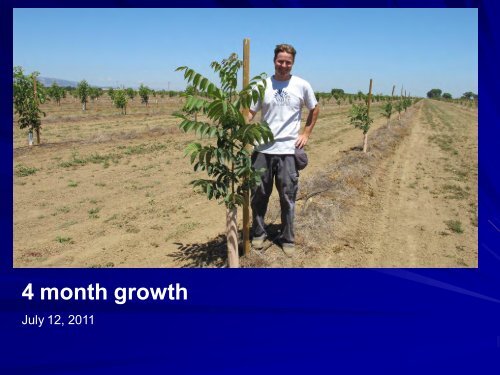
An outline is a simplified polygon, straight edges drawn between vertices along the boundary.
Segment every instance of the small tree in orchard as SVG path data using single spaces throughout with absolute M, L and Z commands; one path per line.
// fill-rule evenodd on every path
M 108 96 L 109 96 L 112 101 L 114 100 L 114 95 L 116 91 L 112 88 L 109 88 L 107 91 Z
M 138 93 L 141 99 L 141 103 L 146 105 L 147 106 L 148 106 L 149 100 L 150 89 L 146 86 L 142 84 L 141 84 L 139 88 Z
M 367 134 L 371 124 L 373 120 L 369 115 L 368 110 L 368 106 L 363 103 L 358 105 L 354 104 L 351 109 L 349 117 L 350 118 L 350 122 L 354 127 L 362 130 L 364 135 L 363 144 L 363 152 L 367 153 L 367 145 L 368 143 L 367 138 Z
M 392 93 L 390 97 L 388 95 L 387 97 L 382 95 L 380 95 L 382 100 L 387 100 L 387 102 L 383 107 L 383 111 L 382 115 L 387 118 L 387 127 L 390 127 L 390 120 L 391 116 L 394 111 L 394 108 L 392 102 L 394 94 L 395 86 L 395 84 L 392 89 Z
M 158 100 L 157 95 L 158 97 L 158 92 L 156 90 L 152 89 L 150 91 L 152 96 L 153 96 L 156 107 L 158 107 Z
M 195 141 L 188 145 L 185 152 L 194 166 L 195 171 L 201 170 L 206 172 L 209 178 L 192 181 L 193 186 L 205 194 L 208 199 L 215 199 L 226 205 L 226 229 L 229 267 L 238 267 L 237 220 L 237 206 L 243 205 L 245 192 L 260 183 L 261 170 L 255 170 L 252 166 L 250 153 L 245 147 L 273 141 L 273 134 L 265 122 L 248 124 L 241 111 L 250 107 L 251 103 L 263 98 L 266 83 L 263 74 L 254 77 L 244 89 L 237 92 L 237 76 L 243 63 L 234 53 L 220 62 L 212 62 L 211 66 L 220 78 L 220 88 L 201 75 L 186 66 L 180 67 L 176 71 L 183 71 L 186 81 L 192 85 L 198 95 L 186 93 L 186 99 L 182 113 L 176 114 L 182 121 L 179 126 L 185 133 L 190 131 L 203 137 L 212 137 L 216 140 L 205 145 Z M 188 114 L 198 110 L 207 117 L 210 122 L 194 121 Z
M 136 95 L 136 91 L 132 88 L 128 88 L 125 90 L 126 94 L 130 100 L 133 100 L 134 99 Z
M 94 102 L 98 100 L 103 94 L 103 89 L 99 87 L 91 87 L 90 92 L 90 97 Z
M 398 113 L 398 120 L 400 123 L 401 119 L 401 113 L 403 110 L 404 109 L 403 102 L 402 100 L 398 100 L 396 103 L 395 108 Z
M 61 87 L 55 82 L 53 82 L 51 86 L 47 89 L 47 93 L 50 98 L 56 102 L 59 107 L 61 99 L 66 97 L 66 92 L 63 87 Z
M 340 106 L 341 102 L 341 101 L 344 97 L 345 93 L 343 89 L 333 88 L 330 93 L 331 95 L 335 100 L 337 105 Z
M 344 96 L 345 93 L 343 89 L 335 88 L 330 91 L 332 92 L 330 92 L 333 97 L 337 98 L 339 96 Z
M 199 94 L 197 89 L 195 85 L 188 85 L 183 93 L 181 93 L 181 97 L 184 97 L 187 101 L 187 98 L 194 97 L 198 96 Z M 193 115 L 194 119 L 194 121 L 197 121 L 198 117 L 197 118 L 199 110 L 195 108 L 191 109 L 186 108 L 184 105 L 183 110 L 186 114 Z
M 357 99 L 358 100 L 360 101 L 363 100 L 365 96 L 362 91 L 358 91 L 357 95 L 356 93 Z
M 402 100 L 403 107 L 405 112 L 408 110 L 406 109 L 410 107 L 412 102 L 410 98 L 406 97 L 405 96 Z
M 86 111 L 86 105 L 88 101 L 88 99 L 90 95 L 90 87 L 86 80 L 82 80 L 78 85 L 76 91 L 82 105 L 82 111 Z
M 38 72 L 34 72 L 29 76 L 25 76 L 22 67 L 14 67 L 13 73 L 14 77 L 13 85 L 14 103 L 15 112 L 18 116 L 18 123 L 21 129 L 27 128 L 30 136 L 30 145 L 32 140 L 33 131 L 35 131 L 37 136 L 37 144 L 40 143 L 41 116 L 46 114 L 40 109 L 39 104 L 45 102 L 45 93 L 41 86 L 38 90 L 36 87 L 36 78 L 39 74 Z
M 125 90 L 121 89 L 122 90 L 115 90 L 112 97 L 113 102 L 115 106 L 115 107 L 121 109 L 121 114 L 126 115 L 127 100 L 127 96 Z
M 393 112 L 393 107 L 392 102 L 388 102 L 383 106 L 383 110 L 382 115 L 387 118 L 387 125 L 389 128 L 390 124 L 390 118 Z

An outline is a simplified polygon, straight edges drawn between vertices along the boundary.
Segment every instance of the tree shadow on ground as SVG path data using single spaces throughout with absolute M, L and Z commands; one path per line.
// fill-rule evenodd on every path
M 363 151 L 363 146 L 354 146 L 352 147 L 348 150 L 347 150 L 343 152 L 354 151 Z
M 177 251 L 167 256 L 174 258 L 175 261 L 180 264 L 182 268 L 199 268 L 208 267 L 221 268 L 227 266 L 227 243 L 225 235 L 220 235 L 215 238 L 205 243 L 186 244 L 177 242 L 175 243 L 178 247 Z
M 177 251 L 169 255 L 168 256 L 174 259 L 176 263 L 179 263 L 181 268 L 222 268 L 227 267 L 227 243 L 225 235 L 220 235 L 215 238 L 205 243 L 186 244 L 177 242 L 175 243 L 178 247 Z M 272 224 L 266 227 L 270 242 L 271 241 L 276 243 L 280 233 L 281 225 Z M 239 233 L 239 253 L 241 257 L 243 254 L 243 248 L 241 239 L 242 235 L 241 230 Z

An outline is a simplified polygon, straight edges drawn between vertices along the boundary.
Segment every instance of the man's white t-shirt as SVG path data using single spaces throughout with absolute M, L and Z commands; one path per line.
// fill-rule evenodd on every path
M 266 79 L 267 84 L 265 92 L 264 100 L 253 104 L 250 109 L 254 112 L 262 111 L 261 121 L 267 122 L 274 136 L 274 142 L 256 146 L 254 151 L 270 154 L 294 154 L 295 150 L 295 143 L 299 135 L 301 120 L 301 114 L 303 106 L 310 110 L 314 109 L 317 103 L 312 87 L 308 82 L 296 76 L 291 75 L 290 80 L 284 81 L 275 80 L 273 76 Z

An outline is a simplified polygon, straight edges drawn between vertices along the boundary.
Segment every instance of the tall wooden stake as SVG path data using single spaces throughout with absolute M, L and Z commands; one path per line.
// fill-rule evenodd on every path
M 395 89 L 395 85 L 393 85 L 391 96 L 391 100 L 390 101 L 391 105 L 392 105 L 394 94 Z M 390 128 L 390 115 L 392 114 L 389 114 L 389 117 L 387 123 L 387 127 Z M 393 110 L 394 109 L 390 110 L 393 111 Z
M 250 250 L 250 238 L 249 234 L 250 230 L 250 217 L 249 213 L 250 193 L 247 189 L 244 193 L 243 218 L 243 251 L 246 256 Z M 243 42 L 243 87 L 246 87 L 249 83 L 250 76 L 249 72 L 250 68 L 250 40 L 246 37 Z M 248 109 L 243 109 L 243 117 L 247 120 L 249 112 Z M 251 152 L 252 146 L 247 146 L 246 150 Z
M 369 92 L 367 102 L 367 117 L 369 117 L 369 113 L 371 100 L 372 90 L 372 79 L 370 79 Z M 367 133 L 368 132 L 364 133 L 363 152 L 366 153 L 367 151 Z

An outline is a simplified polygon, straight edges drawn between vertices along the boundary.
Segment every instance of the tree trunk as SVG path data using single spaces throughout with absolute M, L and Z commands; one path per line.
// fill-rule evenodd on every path
M 363 152 L 366 153 L 367 151 L 367 146 L 368 140 L 367 133 L 364 133 L 363 148 Z
M 390 128 L 390 116 L 387 121 L 387 127 Z
M 228 260 L 228 264 L 229 268 L 239 268 L 238 238 L 237 217 L 237 208 L 226 208 L 226 234 L 227 242 Z
M 40 145 L 40 130 L 37 126 L 36 131 L 37 144 Z
M 243 239 L 243 254 L 248 255 L 250 251 L 250 208 L 249 210 L 250 202 L 250 193 L 247 189 L 244 193 L 243 217 L 243 226 L 242 231 L 243 231 L 242 235 Z
M 83 102 L 82 105 L 82 111 L 86 111 L 86 102 Z

